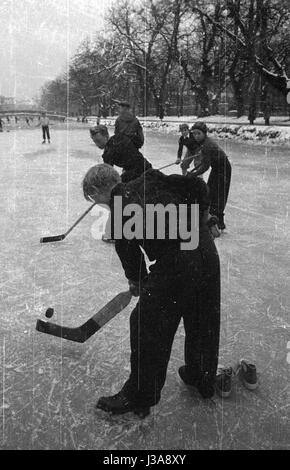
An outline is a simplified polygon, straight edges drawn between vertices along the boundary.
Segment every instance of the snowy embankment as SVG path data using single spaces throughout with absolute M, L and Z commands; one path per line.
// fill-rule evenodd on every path
M 229 122 L 225 124 L 223 121 L 222 116 L 220 122 L 209 122 L 213 118 L 198 119 L 191 116 L 185 116 L 181 118 L 170 117 L 162 121 L 152 118 L 139 118 L 144 128 L 164 133 L 179 133 L 179 124 L 186 121 L 191 126 L 198 120 L 204 120 L 207 124 L 210 133 L 214 138 L 229 139 L 233 139 L 243 141 L 277 144 L 285 144 L 290 145 L 290 126 L 276 125 L 269 126 L 261 125 L 249 125 L 242 121 L 238 123 Z M 105 124 L 109 126 L 114 126 L 115 121 L 115 117 L 105 119 L 101 119 L 101 123 Z M 94 122 L 93 118 L 89 120 L 92 125 Z M 214 116 L 217 120 L 218 116 Z

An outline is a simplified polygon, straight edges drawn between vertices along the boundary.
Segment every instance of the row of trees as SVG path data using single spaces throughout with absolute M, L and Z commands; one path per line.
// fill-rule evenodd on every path
M 265 110 L 270 109 L 272 95 L 286 97 L 290 87 L 290 0 L 117 0 L 107 14 L 105 33 L 99 33 L 93 42 L 85 41 L 72 59 L 68 73 L 46 84 L 42 91 L 42 105 L 49 109 L 69 111 L 73 105 L 88 115 L 94 105 L 108 110 L 113 98 L 123 96 L 137 106 L 140 113 L 146 115 L 153 103 L 156 114 L 163 118 L 166 106 L 174 104 L 178 113 L 183 115 L 185 99 L 194 98 L 199 116 L 217 112 L 224 93 L 230 89 L 239 116 L 244 114 L 247 107 L 251 121 L 257 113 L 257 100 L 262 102 Z

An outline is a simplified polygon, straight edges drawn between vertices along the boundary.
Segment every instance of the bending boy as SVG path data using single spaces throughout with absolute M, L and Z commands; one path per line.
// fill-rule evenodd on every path
M 164 385 L 174 337 L 181 319 L 183 319 L 186 334 L 185 341 L 185 365 L 179 368 L 179 375 L 186 384 L 196 386 L 202 397 L 209 398 L 213 396 L 218 357 L 220 318 L 220 270 L 218 253 L 206 223 L 208 215 L 208 192 L 206 184 L 199 178 L 176 175 L 166 176 L 157 170 L 150 169 L 143 175 L 127 184 L 121 183 L 120 176 L 111 166 L 102 164 L 92 167 L 87 173 L 83 181 L 84 198 L 110 206 L 114 222 L 114 198 L 118 196 L 122 198 L 122 209 L 129 204 L 137 204 L 144 210 L 147 204 L 159 204 L 166 206 L 169 202 L 177 207 L 181 204 L 199 204 L 199 246 L 193 250 L 181 250 L 180 238 L 172 239 L 168 236 L 168 223 L 165 224 L 166 234 L 165 239 L 148 238 L 146 217 L 141 237 L 130 239 L 126 238 L 123 230 L 121 238 L 116 239 L 115 247 L 133 295 L 139 296 L 139 301 L 130 316 L 131 374 L 118 394 L 112 396 L 100 397 L 96 407 L 116 415 L 132 411 L 141 417 L 148 415 L 151 407 L 159 402 Z M 150 261 L 156 261 L 147 273 L 144 257 L 140 247 L 144 249 Z M 128 221 L 122 210 L 121 219 L 123 229 Z

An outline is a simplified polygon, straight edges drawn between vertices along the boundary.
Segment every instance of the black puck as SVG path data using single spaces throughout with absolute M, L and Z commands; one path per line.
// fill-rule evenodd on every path
M 51 318 L 52 317 L 54 313 L 54 309 L 52 308 L 48 308 L 46 311 L 45 315 L 47 318 Z

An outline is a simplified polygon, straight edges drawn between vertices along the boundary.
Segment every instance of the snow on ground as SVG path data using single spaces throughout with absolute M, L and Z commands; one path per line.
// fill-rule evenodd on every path
M 268 449 L 289 448 L 290 436 L 289 420 L 290 416 L 289 355 L 290 336 L 289 251 L 289 212 L 290 166 L 288 152 L 284 147 L 260 146 L 230 141 L 221 142 L 233 163 L 233 179 L 226 216 L 228 232 L 217 240 L 222 272 L 222 316 L 220 362 L 228 366 L 244 356 L 255 362 L 259 373 L 259 389 L 249 393 L 238 381 L 234 386 L 232 398 L 205 401 L 177 381 L 177 369 L 183 362 L 183 329 L 181 324 L 175 340 L 161 402 L 152 411 L 151 416 L 142 421 L 131 415 L 112 417 L 94 409 L 98 396 L 117 392 L 129 373 L 129 315 L 134 302 L 87 342 L 81 345 L 35 332 L 36 319 L 43 318 L 47 306 L 55 307 L 54 321 L 69 326 L 81 324 L 118 292 L 126 289 L 127 284 L 113 246 L 94 239 L 91 232 L 97 215 L 88 215 L 64 242 L 41 246 L 39 240 L 42 236 L 63 233 L 88 206 L 81 192 L 81 179 L 89 167 L 100 160 L 101 153 L 90 140 L 87 126 L 67 131 L 56 126 L 52 131 L 52 145 L 41 145 L 41 133 L 39 129 L 0 134 L 1 187 L 0 210 L 1 269 L 0 390 L 0 448 L 5 449 Z M 144 153 L 157 168 L 176 159 L 177 134 L 163 135 L 147 130 Z M 174 165 L 167 173 L 180 171 Z
M 263 118 L 259 117 L 255 122 L 255 125 L 249 125 L 247 118 L 243 116 L 239 118 L 228 116 L 215 115 L 204 118 L 198 118 L 195 116 L 184 116 L 180 117 L 174 116 L 166 116 L 163 121 L 153 116 L 148 116 L 145 118 L 139 118 L 145 130 L 154 130 L 158 132 L 173 134 L 171 133 L 179 134 L 179 125 L 182 123 L 187 123 L 191 126 L 197 121 L 203 121 L 207 123 L 210 135 L 216 138 L 229 140 L 250 141 L 254 143 L 270 145 L 276 144 L 280 145 L 283 144 L 290 145 L 290 122 L 288 117 L 274 116 L 271 120 L 271 125 L 266 127 L 263 123 Z M 115 117 L 106 119 L 102 119 L 101 122 L 113 127 L 115 121 Z M 88 120 L 92 124 L 96 123 L 96 118 L 92 117 Z

